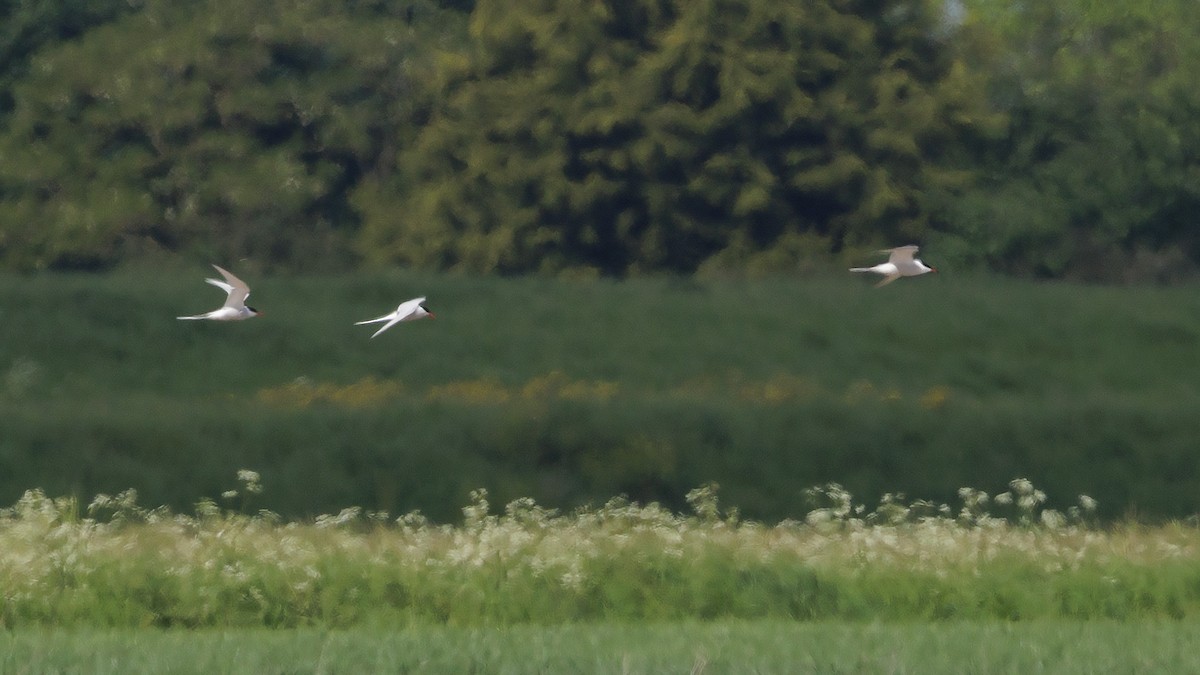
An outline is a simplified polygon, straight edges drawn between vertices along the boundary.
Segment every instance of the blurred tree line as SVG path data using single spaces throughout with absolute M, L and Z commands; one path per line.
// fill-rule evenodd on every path
M 1013 0 L 532 0 L 292 0 L 171 2 L 167 0 L 0 0 L 0 266 L 12 269 L 100 269 L 125 260 L 180 253 L 206 260 L 252 259 L 262 266 L 343 269 L 361 262 L 492 273 L 795 272 L 886 245 L 920 242 L 937 262 L 1043 277 L 1171 281 L 1200 267 L 1200 232 L 1190 221 L 1200 202 L 1200 14 L 1190 0 L 1030 3 Z

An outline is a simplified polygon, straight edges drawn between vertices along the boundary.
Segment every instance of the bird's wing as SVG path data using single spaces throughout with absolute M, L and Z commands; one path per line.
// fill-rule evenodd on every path
M 890 249 L 889 261 L 895 264 L 906 263 L 911 263 L 919 248 L 917 245 L 910 245 Z
M 205 281 L 210 284 L 219 288 L 228 294 L 234 292 L 234 287 L 227 283 L 218 279 L 206 278 Z
M 426 298 L 424 297 L 418 297 L 404 302 L 399 305 L 394 313 L 397 316 L 402 320 L 415 312 L 420 305 L 425 302 Z
M 226 270 L 214 264 L 213 266 L 225 279 L 228 284 L 223 284 L 214 280 L 207 280 L 211 283 L 226 290 L 229 294 L 223 307 L 230 307 L 238 309 L 244 306 L 246 300 L 250 294 L 250 290 L 247 284 Z
M 893 273 L 886 276 L 880 281 L 875 285 L 876 288 L 881 287 L 890 283 L 901 277 L 900 273 Z

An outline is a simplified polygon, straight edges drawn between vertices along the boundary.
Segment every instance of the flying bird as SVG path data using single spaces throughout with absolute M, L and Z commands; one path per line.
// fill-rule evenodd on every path
M 259 315 L 258 310 L 244 304 L 250 293 L 249 287 L 242 281 L 226 270 L 214 264 L 213 267 L 224 277 L 225 281 L 209 278 L 204 281 L 223 290 L 228 294 L 225 303 L 221 308 L 200 315 L 176 317 L 180 320 L 205 320 L 228 321 L 244 320 Z
M 930 272 L 937 272 L 936 268 L 928 266 L 919 259 L 913 258 L 919 247 L 915 245 L 910 245 L 880 250 L 879 253 L 890 253 L 888 262 L 868 267 L 849 268 L 853 272 L 869 272 L 883 275 L 883 279 L 875 287 L 879 287 L 885 285 L 901 277 L 921 275 Z
M 356 322 L 355 325 L 361 325 L 382 322 L 387 322 L 375 333 L 371 337 L 372 339 L 397 323 L 404 321 L 415 320 L 427 317 L 435 318 L 434 314 L 424 307 L 425 297 L 419 297 L 407 301 L 400 304 L 395 311 L 378 318 Z

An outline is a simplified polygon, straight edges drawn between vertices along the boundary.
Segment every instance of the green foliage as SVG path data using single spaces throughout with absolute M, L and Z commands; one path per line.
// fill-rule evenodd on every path
M 618 3 L 447 0 L 263 3 L 76 0 L 64 3 L 0 2 L 0 266 L 9 269 L 92 269 L 169 254 L 254 260 L 266 267 L 344 269 L 359 262 L 504 273 L 563 272 L 579 277 L 673 270 L 719 276 L 812 272 L 880 246 L 916 242 L 938 253 L 946 268 L 978 266 L 1025 276 L 1108 281 L 1176 282 L 1196 274 L 1200 248 L 1190 217 L 1200 208 L 1199 135 L 1195 132 L 1200 24 L 1190 0 L 1113 5 L 1077 0 L 1038 6 L 997 0 L 776 3 L 769 0 L 636 0 Z
M 17 0 L 4 0 L 0 5 L 0 129 L 5 114 L 10 111 L 13 105 L 11 88 L 14 82 L 27 73 L 29 60 L 41 50 L 52 47 L 63 40 L 76 39 L 89 30 L 128 13 L 136 8 L 138 4 L 127 0 L 76 0 L 52 2 L 37 2 Z
M 1200 204 L 1200 185 L 1192 158 L 1200 151 L 1200 138 L 1191 119 L 1200 103 L 1194 83 L 1200 75 L 1200 20 L 1191 2 L 1123 3 L 1120 7 L 1085 1 L 1048 4 L 1018 4 L 980 0 L 964 3 L 971 8 L 971 59 L 988 78 L 992 105 L 1009 118 L 1008 133 L 981 148 L 978 188 L 949 206 L 949 246 L 962 249 L 964 261 L 982 262 L 1006 271 L 1049 277 L 1071 276 L 1084 279 L 1173 281 L 1191 274 L 1200 258 L 1200 241 L 1195 236 L 1193 216 Z
M 575 268 L 611 273 L 648 270 L 690 271 L 717 254 L 719 267 L 736 267 L 763 251 L 808 235 L 830 248 L 922 237 L 930 215 L 924 194 L 948 181 L 942 157 L 978 114 L 967 75 L 951 61 L 946 45 L 932 36 L 932 3 L 893 4 L 779 3 L 751 0 L 656 2 L 629 3 L 478 3 L 471 20 L 472 49 L 441 63 L 437 106 L 411 152 L 401 153 L 395 178 L 374 189 L 375 210 L 364 209 L 363 254 L 372 260 L 490 272 Z
M 52 45 L 36 55 L 36 66 L 14 89 L 16 104 L 0 142 L 0 222 L 0 258 L 6 266 L 22 268 L 107 266 L 123 258 L 184 249 L 211 257 L 336 267 L 351 255 L 345 245 L 358 220 L 348 200 L 352 188 L 401 143 L 417 104 L 423 50 L 441 31 L 415 29 L 403 8 L 376 3 L 309 2 L 249 4 L 216 0 L 195 6 L 152 1 L 128 17 L 88 32 L 80 41 Z

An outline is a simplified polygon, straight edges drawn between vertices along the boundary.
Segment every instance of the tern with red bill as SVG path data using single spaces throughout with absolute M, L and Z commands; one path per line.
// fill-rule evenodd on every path
M 426 317 L 435 318 L 434 314 L 424 307 L 425 297 L 419 297 L 400 304 L 395 311 L 378 318 L 356 322 L 355 325 L 360 325 L 383 322 L 387 322 L 380 329 L 371 336 L 372 339 L 399 322 L 421 319 Z
M 849 268 L 853 272 L 869 272 L 883 275 L 883 279 L 875 286 L 877 287 L 885 285 L 901 277 L 915 276 L 931 272 L 937 273 L 937 268 L 928 266 L 919 259 L 913 258 L 919 248 L 915 244 L 877 251 L 881 253 L 890 253 L 888 262 L 869 267 L 863 267 Z
M 244 304 L 250 293 L 248 285 L 226 270 L 214 264 L 213 267 L 224 277 L 225 281 L 209 278 L 206 282 L 223 290 L 227 293 L 226 301 L 221 308 L 200 315 L 176 317 L 180 320 L 201 320 L 234 321 L 247 319 L 258 315 L 259 311 Z

